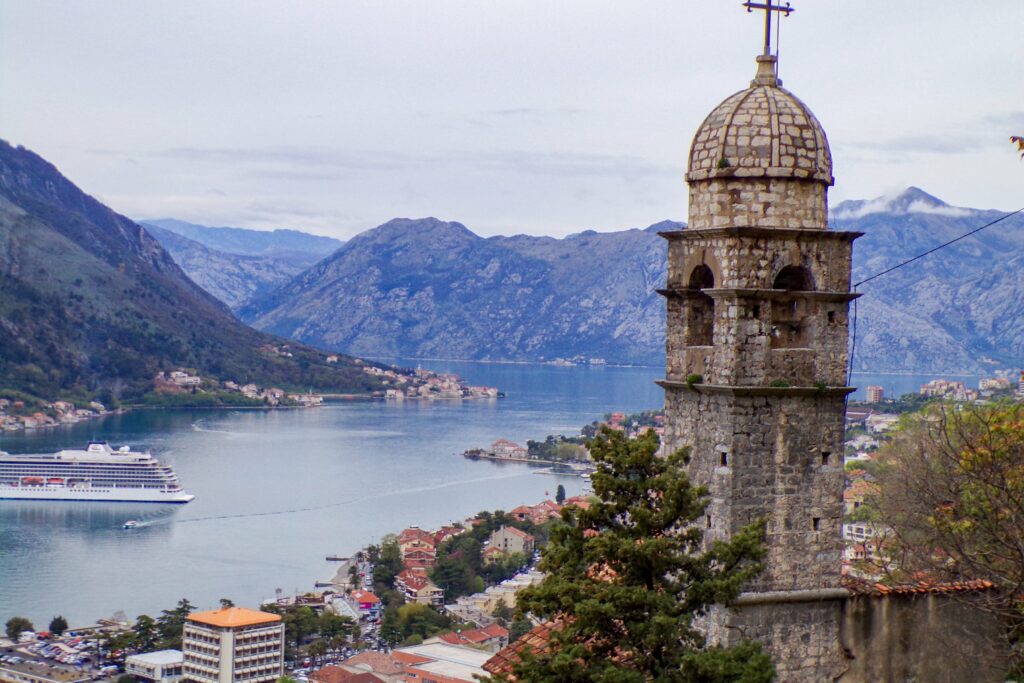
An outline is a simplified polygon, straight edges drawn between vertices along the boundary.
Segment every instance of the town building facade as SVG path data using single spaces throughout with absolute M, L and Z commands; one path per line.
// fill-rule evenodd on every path
M 129 656 L 125 661 L 125 672 L 140 681 L 147 683 L 176 683 L 182 679 L 183 667 L 183 653 L 179 650 L 170 649 Z
M 183 631 L 183 680 L 195 683 L 274 683 L 283 674 L 284 652 L 284 625 L 279 615 L 236 607 L 231 607 L 213 611 L 192 613 L 188 616 Z

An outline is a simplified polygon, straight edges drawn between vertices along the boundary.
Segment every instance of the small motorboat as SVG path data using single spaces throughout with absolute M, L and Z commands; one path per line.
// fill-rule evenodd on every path
M 122 528 L 127 530 L 136 528 L 138 526 L 138 522 L 135 520 L 128 520 L 123 524 Z

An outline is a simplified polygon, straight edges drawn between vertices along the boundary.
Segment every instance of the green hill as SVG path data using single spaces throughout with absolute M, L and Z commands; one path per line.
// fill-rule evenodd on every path
M 0 388 L 45 398 L 107 396 L 132 399 L 147 392 L 156 373 L 184 366 L 208 377 L 298 389 L 367 392 L 380 386 L 351 358 L 341 356 L 336 363 L 327 363 L 323 352 L 256 331 L 237 321 L 223 304 L 192 282 L 145 229 L 82 192 L 45 160 L 25 149 L 0 141 Z M 274 352 L 288 342 L 290 357 Z

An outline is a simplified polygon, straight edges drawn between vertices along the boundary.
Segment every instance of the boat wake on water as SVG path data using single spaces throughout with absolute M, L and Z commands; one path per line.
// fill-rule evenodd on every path
M 192 430 L 198 432 L 214 434 L 221 434 L 229 436 L 242 436 L 245 434 L 226 430 L 215 429 L 205 426 L 204 424 L 207 420 L 199 420 L 190 424 L 192 429 Z

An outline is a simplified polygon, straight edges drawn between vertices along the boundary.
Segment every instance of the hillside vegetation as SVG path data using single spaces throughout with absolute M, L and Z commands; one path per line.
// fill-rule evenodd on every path
M 45 160 L 25 149 L 0 142 L 0 388 L 42 397 L 107 395 L 127 398 L 144 394 L 157 371 L 186 367 L 207 376 L 293 388 L 367 392 L 378 386 L 348 357 L 328 365 L 324 353 L 292 342 L 290 358 L 273 351 L 283 341 L 243 325 L 218 300 L 191 281 L 156 240 L 140 226 L 82 192 Z

